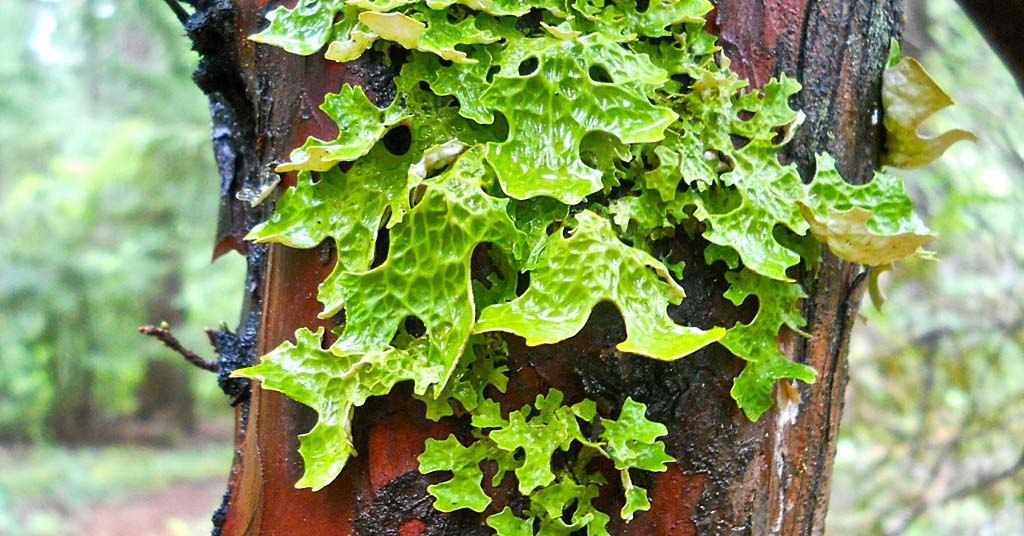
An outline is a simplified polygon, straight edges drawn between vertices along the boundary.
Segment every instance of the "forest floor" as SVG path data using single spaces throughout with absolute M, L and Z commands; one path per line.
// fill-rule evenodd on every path
M 203 423 L 197 434 L 179 439 L 171 446 L 114 445 L 72 449 L 55 446 L 28 446 L 0 445 L 0 536 L 192 536 L 210 533 L 210 518 L 221 502 L 232 458 L 230 422 Z
M 95 536 L 190 536 L 210 533 L 211 515 L 220 504 L 225 485 L 225 478 L 213 480 L 171 484 L 149 492 L 131 496 L 112 503 L 94 505 L 70 520 L 71 525 L 76 527 L 76 534 Z

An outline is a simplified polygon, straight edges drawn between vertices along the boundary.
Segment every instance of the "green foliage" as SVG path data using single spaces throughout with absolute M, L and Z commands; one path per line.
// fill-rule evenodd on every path
M 767 83 L 762 100 L 751 93 L 734 95 L 745 83 L 739 83 L 733 73 L 724 74 L 711 72 L 696 83 L 700 92 L 710 94 L 708 99 L 691 95 L 699 104 L 693 105 L 705 119 L 725 123 L 725 129 L 706 129 L 698 135 L 706 140 L 706 145 L 721 154 L 726 161 L 732 162 L 732 168 L 718 179 L 719 188 L 697 189 L 696 200 L 698 209 L 695 215 L 709 226 L 704 236 L 713 243 L 735 249 L 747 267 L 763 275 L 780 280 L 788 280 L 785 270 L 799 262 L 799 256 L 772 237 L 774 228 L 780 224 L 799 234 L 805 234 L 808 227 L 796 204 L 804 195 L 804 186 L 793 165 L 782 166 L 773 155 L 779 150 L 772 142 L 775 128 L 788 128 L 799 120 L 799 114 L 790 110 L 786 100 L 801 88 L 795 81 L 785 78 Z M 743 136 L 751 141 L 739 150 L 734 149 L 729 135 Z M 740 111 L 753 114 L 749 121 L 742 121 Z
M 326 171 L 316 183 L 308 173 L 279 200 L 278 213 L 252 233 L 254 239 L 307 248 L 330 236 L 339 243 L 339 263 L 319 292 L 328 318 L 344 310 L 344 326 L 331 349 L 321 349 L 319 336 L 307 331 L 241 373 L 318 410 L 321 420 L 301 444 L 307 472 L 297 485 L 318 489 L 331 482 L 354 452 L 348 427 L 353 407 L 410 379 L 429 416 L 469 415 L 476 441 L 428 441 L 420 469 L 453 471 L 453 478 L 430 488 L 440 510 L 483 510 L 490 502 L 482 484 L 484 459 L 497 464 L 494 486 L 511 473 L 531 506 L 522 512 L 505 509 L 487 520 L 501 534 L 569 534 L 585 527 L 589 534 L 604 534 L 609 517 L 591 505 L 605 481 L 587 466 L 594 457 L 606 457 L 621 471 L 625 520 L 649 506 L 645 491 L 632 484 L 629 470 L 661 471 L 670 460 L 659 440 L 666 428 L 643 417 L 643 405 L 627 399 L 618 421 L 597 416 L 592 401 L 565 406 L 557 390 L 504 418 L 499 404 L 487 398 L 489 385 L 503 390 L 502 349 L 488 332 L 508 332 L 524 337 L 528 345 L 557 343 L 579 333 L 596 304 L 610 301 L 622 315 L 628 335 L 619 350 L 656 359 L 675 360 L 717 341 L 748 362 L 731 393 L 753 421 L 770 408 L 772 387 L 782 378 L 814 381 L 814 370 L 786 359 L 775 341 L 783 325 L 797 331 L 804 323 L 797 310 L 804 293 L 789 271 L 805 259 L 807 269 L 816 267 L 823 243 L 842 257 L 878 265 L 911 255 L 931 236 L 915 217 L 900 183 L 884 175 L 863 188 L 846 184 L 825 154 L 810 186 L 776 157 L 804 118 L 787 103 L 801 87 L 785 75 L 754 91 L 734 73 L 702 23 L 712 4 L 702 0 L 661 0 L 650 2 L 556 1 L 322 0 L 305 3 L 306 10 L 345 11 L 340 23 L 312 17 L 300 32 L 275 23 L 257 40 L 328 45 L 327 58 L 347 62 L 369 48 L 402 47 L 410 51 L 396 79 L 397 97 L 382 110 L 350 86 L 328 97 L 323 108 L 340 124 L 338 141 L 309 140 L 281 170 Z M 760 303 L 752 323 L 703 329 L 675 324 L 666 309 L 683 301 L 682 266 L 655 258 L 653 244 L 678 232 L 698 233 L 712 244 L 705 252 L 706 262 L 725 261 L 731 286 L 725 297 L 738 305 L 752 295 Z M 381 149 L 383 135 L 400 124 L 410 132 L 411 149 L 401 156 Z M 483 243 L 493 268 L 484 280 L 471 281 L 470 259 Z M 379 267 L 369 269 L 379 229 L 389 230 L 389 252 Z M 410 316 L 420 320 L 426 332 L 417 339 L 403 329 Z M 514 17 L 536 9 L 536 25 Z M 552 464 L 555 452 L 567 452 L 567 465 Z M 516 291 L 522 275 L 530 276 L 526 292 Z M 327 171 L 341 161 L 348 171 Z
M 605 430 L 599 435 L 606 443 L 605 450 L 614 463 L 616 468 L 622 471 L 634 468 L 650 471 L 666 471 L 665 464 L 674 460 L 665 453 L 664 445 L 656 439 L 667 434 L 667 428 L 662 424 L 647 420 L 645 416 L 646 406 L 627 397 L 618 420 L 601 420 Z
M 749 418 L 755 420 L 772 405 L 771 392 L 777 380 L 791 378 L 813 383 L 816 373 L 814 369 L 788 360 L 779 350 L 775 337 L 783 325 L 798 332 L 804 323 L 797 307 L 798 301 L 805 296 L 802 289 L 798 286 L 760 277 L 751 271 L 746 270 L 727 274 L 731 286 L 724 296 L 738 306 L 750 296 L 757 296 L 759 305 L 758 313 L 749 324 L 738 324 L 727 332 L 721 343 L 732 352 L 748 361 L 744 369 L 736 379 L 731 394 Z
M 392 201 L 405 187 L 404 177 L 397 175 L 400 180 L 387 181 L 396 174 L 377 174 L 370 180 L 355 166 L 346 173 L 337 168 L 321 173 L 315 182 L 310 171 L 300 171 L 296 186 L 286 191 L 277 201 L 275 212 L 271 219 L 253 228 L 246 238 L 258 242 L 276 242 L 295 248 L 313 248 L 329 236 L 336 240 L 338 263 L 347 271 L 364 271 L 372 264 L 374 241 Z M 386 155 L 380 154 L 377 161 L 387 159 Z M 376 153 L 387 153 L 382 149 Z
M 277 171 L 282 172 L 298 170 L 327 171 L 339 162 L 349 162 L 354 161 L 367 154 L 389 129 L 407 117 L 402 112 L 399 107 L 394 105 L 384 110 L 380 110 L 370 102 L 361 88 L 350 86 L 346 84 L 339 93 L 327 95 L 321 109 L 339 125 L 339 135 L 335 140 L 327 141 L 311 138 L 300 148 L 291 153 L 291 162 L 278 166 Z
M 435 507 L 444 512 L 465 508 L 481 513 L 492 502 L 485 490 L 482 463 L 491 462 L 496 468 L 490 484 L 497 487 L 510 474 L 514 474 L 521 494 L 530 497 L 530 508 L 516 514 L 509 507 L 487 518 L 487 524 L 503 535 L 532 534 L 534 523 L 539 524 L 539 534 L 569 534 L 585 528 L 588 534 L 608 534 L 605 527 L 610 518 L 590 504 L 605 483 L 601 475 L 588 469 L 589 463 L 596 458 L 607 458 L 622 475 L 625 505 L 621 513 L 623 519 L 630 520 L 635 512 L 650 509 L 646 490 L 632 484 L 629 470 L 665 471 L 672 458 L 665 454 L 664 445 L 657 439 L 667 433 L 666 427 L 645 417 L 646 406 L 627 397 L 618 419 L 596 419 L 596 405 L 588 399 L 570 406 L 563 404 L 563 393 L 552 389 L 547 395 L 538 395 L 534 404 L 525 406 L 503 418 L 497 405 L 491 405 L 473 416 L 476 439 L 466 447 L 453 435 L 443 440 L 428 439 L 423 453 L 419 458 L 421 472 L 450 471 L 453 478 L 428 487 L 428 492 L 436 498 Z M 557 450 L 574 453 L 574 462 L 564 466 L 554 463 L 551 458 Z M 591 421 L 595 430 L 601 429 L 595 440 L 588 440 Z
M 282 392 L 298 402 L 316 409 L 320 417 L 316 426 L 307 434 L 300 436 L 300 451 L 305 462 L 305 473 L 297 485 L 318 490 L 330 483 L 338 475 L 350 456 L 356 454 L 349 438 L 354 407 L 360 406 L 371 396 L 387 394 L 398 381 L 412 380 L 422 385 L 441 374 L 437 367 L 423 366 L 424 351 L 419 347 L 408 350 L 389 347 L 382 350 L 363 353 L 347 352 L 340 355 L 322 348 L 323 327 L 315 333 L 303 328 L 297 332 L 295 344 L 286 343 L 264 357 L 260 364 L 247 370 L 247 376 L 261 380 L 264 388 Z
M 684 297 L 683 289 L 674 281 L 664 265 L 643 251 L 623 244 L 615 235 L 610 221 L 585 210 L 576 216 L 577 226 L 570 238 L 563 238 L 560 233 L 549 235 L 531 271 L 531 284 L 526 293 L 510 302 L 496 304 L 482 310 L 476 323 L 476 332 L 505 331 L 524 337 L 528 345 L 549 344 L 570 338 L 583 328 L 591 310 L 598 303 L 606 300 L 617 305 L 623 316 L 629 337 L 618 346 L 620 350 L 663 360 L 679 358 L 721 338 L 725 332 L 720 328 L 704 331 L 696 328 L 679 326 L 669 318 L 666 311 L 669 304 L 678 304 Z
M 264 31 L 250 37 L 254 41 L 268 44 L 280 47 L 294 54 L 311 55 L 324 46 L 332 34 L 333 22 L 338 12 L 344 10 L 345 0 L 299 0 L 293 9 L 281 6 L 267 13 L 266 17 L 270 24 Z M 353 12 L 347 10 L 346 15 Z
M 74 523 L 100 504 L 106 505 L 182 482 L 202 482 L 223 478 L 224 468 L 234 456 L 231 447 L 223 444 L 192 444 L 186 448 L 174 450 L 124 446 L 99 448 L 64 449 L 51 446 L 17 447 L 5 446 L 0 449 L 0 533 L 24 536 L 44 536 L 86 531 Z
M 413 394 L 426 405 L 426 417 L 435 421 L 448 416 L 454 415 L 456 411 L 478 412 L 478 409 L 497 404 L 486 396 L 485 391 L 492 386 L 498 391 L 504 394 L 509 380 L 505 374 L 507 368 L 503 364 L 507 349 L 502 339 L 492 336 L 478 335 L 470 338 L 451 378 L 439 395 L 427 394 Z
M 507 200 L 491 197 L 480 188 L 486 173 L 480 149 L 475 149 L 464 155 L 444 174 L 421 185 L 426 187 L 423 198 L 392 231 L 388 258 L 382 265 L 367 272 L 344 273 L 339 281 L 346 306 L 346 325 L 334 348 L 339 352 L 371 352 L 390 344 L 400 325 L 410 316 L 417 318 L 426 326 L 426 360 L 437 372 L 416 385 L 417 392 L 424 393 L 432 386 L 441 389 L 447 382 L 473 330 L 475 310 L 470 274 L 471 255 L 478 245 L 489 242 L 497 246 L 510 244 L 520 235 L 506 212 Z
M 489 31 L 477 27 L 477 18 L 467 16 L 456 22 L 450 20 L 446 13 L 418 5 L 408 16 L 401 13 L 380 13 L 372 11 L 360 13 L 358 20 L 371 31 L 359 46 L 369 46 L 377 37 L 395 42 L 408 49 L 434 53 L 443 59 L 460 63 L 475 63 L 476 60 L 467 58 L 467 54 L 455 47 L 459 45 L 490 43 L 497 41 L 501 38 Z M 328 58 L 343 62 L 335 52 Z
M 488 144 L 488 161 L 494 167 L 505 193 L 516 200 L 549 196 L 572 206 L 602 188 L 601 171 L 588 166 L 580 159 L 580 146 L 585 136 L 598 132 L 610 134 L 623 143 L 655 142 L 664 138 L 663 130 L 678 117 L 669 108 L 653 106 L 647 98 L 655 87 L 665 82 L 667 75 L 644 56 L 628 52 L 600 33 L 568 41 L 554 38 L 522 39 L 511 41 L 496 60 L 501 69 L 481 98 L 483 105 L 504 115 L 511 126 L 507 141 Z M 610 74 L 611 81 L 593 80 L 591 70 L 598 67 Z M 537 64 L 531 71 L 523 73 L 530 64 L 529 59 Z M 547 105 L 538 107 L 538 101 Z
M 820 155 L 815 180 L 810 186 L 807 199 L 801 202 L 801 210 L 808 221 L 813 235 L 839 256 L 852 261 L 872 266 L 885 265 L 918 254 L 919 247 L 936 238 L 913 212 L 912 203 L 904 191 L 902 180 L 883 173 L 877 173 L 871 182 L 862 186 L 852 186 L 845 182 L 836 170 L 833 159 L 827 155 Z
M 195 229 L 212 229 L 216 217 L 217 173 L 209 146 L 209 115 L 205 100 L 188 79 L 196 59 L 181 38 L 180 22 L 160 3 L 118 3 L 109 19 L 81 3 L 16 3 L 3 7 L 13 26 L 0 39 L 8 53 L 0 61 L 0 74 L 5 86 L 0 102 L 0 234 L 0 416 L 0 438 L 55 439 L 67 430 L 53 429 L 62 416 L 83 408 L 101 424 L 132 413 L 147 361 L 173 357 L 134 330 L 150 319 L 154 302 L 183 315 L 182 338 L 187 346 L 199 348 L 207 344 L 201 329 L 237 315 L 238 300 L 222 298 L 236 287 L 245 262 L 227 258 L 216 267 L 210 267 L 210 235 Z M 220 393 L 214 382 L 195 383 L 195 392 L 205 403 Z M 167 291 L 161 281 L 180 280 L 179 289 Z M 75 423 L 89 424 L 75 413 Z M 137 43 L 126 52 L 123 42 Z M 48 21 L 57 26 L 47 34 Z

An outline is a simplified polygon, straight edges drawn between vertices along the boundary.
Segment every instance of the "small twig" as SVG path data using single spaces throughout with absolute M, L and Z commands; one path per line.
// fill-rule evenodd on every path
M 1024 470 L 1024 451 L 1015 463 L 1003 471 L 980 477 L 973 483 L 961 487 L 930 503 L 919 501 L 905 520 L 893 532 L 888 532 L 886 536 L 897 536 L 905 533 L 918 518 L 934 508 L 944 506 L 948 504 L 985 491 L 989 488 L 1003 481 L 1012 479 L 1019 473 Z
M 977 422 L 980 409 L 978 398 L 974 397 L 961 419 L 956 435 L 946 443 L 931 465 L 928 478 L 922 487 L 925 491 L 912 502 L 913 506 L 906 517 L 894 531 L 887 532 L 885 536 L 899 536 L 906 532 L 917 519 L 935 508 L 980 492 L 1000 481 L 1011 478 L 1018 472 L 1024 469 L 1024 452 L 1022 452 L 1016 464 L 1002 472 L 981 477 L 974 484 L 965 486 L 949 493 L 937 500 L 927 501 L 927 491 L 933 488 L 939 477 L 947 460 L 956 455 L 962 445 L 970 436 L 970 428 Z M 974 391 L 981 391 L 985 380 L 995 368 L 994 362 L 998 357 L 999 353 L 990 353 L 988 357 L 988 365 L 974 382 Z M 879 518 L 886 518 L 897 509 L 891 508 Z
M 957 337 L 969 335 L 986 335 L 998 333 L 1013 332 L 1024 328 L 1024 316 L 1020 316 L 1011 322 L 999 322 L 987 325 L 979 325 L 961 328 L 943 327 L 933 329 L 923 333 L 909 340 L 906 344 L 899 346 L 883 355 L 872 357 L 872 362 L 878 362 L 893 358 L 911 349 L 931 344 L 939 339 Z
M 167 347 L 184 357 L 189 363 L 203 370 L 214 372 L 219 371 L 219 365 L 217 361 L 208 361 L 191 351 L 185 348 L 171 333 L 169 328 L 150 325 L 138 327 L 138 331 L 142 334 L 156 338 L 160 341 Z
M 973 483 L 962 487 L 948 494 L 937 501 L 937 506 L 943 506 L 950 503 L 967 497 L 983 491 L 1003 481 L 1012 479 L 1019 473 L 1024 470 L 1024 452 L 1022 452 L 1015 463 L 1011 466 L 1002 471 L 984 476 L 980 478 Z
M 173 12 L 180 22 L 184 25 L 186 24 L 190 17 L 183 7 L 179 4 L 177 0 L 163 0 Z

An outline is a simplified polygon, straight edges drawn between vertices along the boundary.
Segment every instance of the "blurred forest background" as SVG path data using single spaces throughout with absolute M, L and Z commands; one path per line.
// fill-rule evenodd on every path
M 186 346 L 213 357 L 202 328 L 237 323 L 245 261 L 235 254 L 210 263 L 220 184 L 212 155 L 206 99 L 190 81 L 196 60 L 180 25 L 163 2 L 152 0 L 0 0 L 0 14 L 5 28 L 0 41 L 0 171 L 0 444 L 0 535 L 204 534 L 209 532 L 209 518 L 220 499 L 231 460 L 231 410 L 215 382 L 136 330 L 138 325 L 168 321 Z M 177 510 L 182 517 L 166 520 L 160 510 Z M 148 504 L 131 498 L 148 492 Z
M 140 324 L 168 321 L 187 347 L 210 354 L 202 328 L 236 323 L 245 263 L 235 254 L 210 263 L 219 183 L 210 148 L 206 102 L 189 78 L 196 60 L 175 17 L 157 0 L 0 0 L 4 31 L 0 37 L 0 165 L 0 535 L 184 535 L 205 533 L 224 486 L 231 458 L 229 406 L 214 382 L 135 330 Z M 851 379 L 835 471 L 829 529 L 832 535 L 1024 535 L 1024 238 L 1024 101 L 1011 78 L 952 0 L 909 0 L 905 53 L 918 57 L 959 104 L 933 120 L 933 127 L 966 127 L 980 135 L 980 143 L 958 145 L 930 169 L 903 175 L 931 226 L 941 234 L 938 263 L 914 261 L 882 277 L 889 299 L 881 312 L 865 303 L 851 353 Z

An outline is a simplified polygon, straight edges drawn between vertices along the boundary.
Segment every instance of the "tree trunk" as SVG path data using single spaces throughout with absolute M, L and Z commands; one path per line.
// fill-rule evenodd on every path
M 804 277 L 809 338 L 788 332 L 779 341 L 791 359 L 814 366 L 820 378 L 814 385 L 781 385 L 776 391 L 777 406 L 757 423 L 748 422 L 728 394 L 743 363 L 717 344 L 672 364 L 622 355 L 613 347 L 625 337 L 622 322 L 612 307 L 595 309 L 587 328 L 574 338 L 556 345 L 529 348 L 509 336 L 511 380 L 506 401 L 518 405 L 555 386 L 570 398 L 590 397 L 606 408 L 617 408 L 628 395 L 649 405 L 648 417 L 668 425 L 667 449 L 679 462 L 647 482 L 653 509 L 639 514 L 629 526 L 610 524 L 612 534 L 649 535 L 726 534 L 822 534 L 829 496 L 829 484 L 846 379 L 846 350 L 862 290 L 858 267 L 826 254 L 818 275 Z M 325 93 L 336 91 L 343 82 L 362 85 L 371 100 L 388 91 L 390 71 L 369 55 L 349 64 L 332 63 L 317 55 L 301 57 L 244 39 L 262 27 L 266 0 L 199 0 L 188 30 L 204 58 L 195 80 L 210 95 L 215 149 L 223 179 L 222 215 L 217 253 L 234 248 L 248 255 L 249 272 L 242 338 L 258 336 L 257 353 L 268 352 L 303 326 L 320 327 L 317 285 L 333 268 L 330 245 L 307 251 L 247 245 L 240 239 L 251 225 L 268 217 L 267 203 L 253 208 L 236 200 L 235 193 L 253 187 L 310 134 L 329 140 L 336 126 L 317 109 Z M 355 413 L 354 435 L 361 457 L 351 460 L 338 480 L 318 493 L 292 487 L 302 473 L 297 437 L 315 424 L 314 412 L 273 392 L 256 389 L 238 411 L 235 461 L 224 506 L 215 518 L 222 535 L 489 534 L 480 516 L 470 513 L 442 514 L 433 510 L 415 460 L 427 437 L 445 437 L 459 423 L 425 421 L 421 404 L 400 391 L 372 401 Z M 900 31 L 901 3 L 896 0 L 719 0 L 708 27 L 720 36 L 737 72 L 759 87 L 781 72 L 797 78 L 805 87 L 792 104 L 808 118 L 785 154 L 809 178 L 816 152 L 830 151 L 846 178 L 860 183 L 870 178 L 882 147 L 880 80 L 891 38 Z M 707 301 L 687 300 L 671 314 L 691 325 L 726 325 L 743 317 L 720 297 L 727 288 L 718 268 L 705 266 L 696 253 L 703 249 L 683 237 L 672 246 L 687 263 L 683 284 L 688 294 L 712 296 Z
M 95 371 L 81 356 L 94 349 L 97 342 L 86 321 L 90 316 L 93 306 L 87 295 L 78 294 L 75 310 L 78 316 L 71 318 L 48 319 L 44 333 L 47 339 L 54 342 L 55 352 L 75 352 L 77 359 L 69 359 L 67 355 L 51 355 L 47 363 L 48 380 L 56 394 L 46 416 L 45 429 L 52 431 L 53 439 L 59 443 L 72 445 L 93 442 L 101 437 L 99 413 L 93 391 L 96 379 Z M 84 288 L 85 281 L 81 273 L 72 269 L 61 271 L 60 278 L 68 283 L 67 288 Z M 79 340 L 64 334 L 64 330 L 77 330 L 83 335 Z

